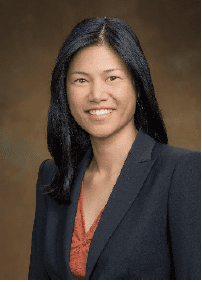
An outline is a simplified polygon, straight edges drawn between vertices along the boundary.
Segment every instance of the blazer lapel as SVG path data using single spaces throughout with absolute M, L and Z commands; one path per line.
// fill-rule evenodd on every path
M 136 198 L 155 161 L 156 160 L 151 160 L 151 154 L 156 141 L 148 135 L 141 129 L 140 129 L 139 133 L 136 138 L 133 144 L 129 153 L 119 176 L 103 212 L 101 218 L 94 234 L 93 239 L 90 246 L 87 263 L 86 270 L 86 274 L 85 279 L 89 279 L 98 258 L 104 247 L 121 221 Z

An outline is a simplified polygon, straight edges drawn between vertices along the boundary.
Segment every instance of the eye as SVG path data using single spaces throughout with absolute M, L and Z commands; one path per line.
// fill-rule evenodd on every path
M 111 76 L 107 79 L 110 79 L 110 81 L 113 81 L 117 79 L 118 78 L 120 77 L 115 76 Z
M 81 83 L 81 84 L 85 82 L 86 80 L 82 78 L 75 80 L 75 82 Z

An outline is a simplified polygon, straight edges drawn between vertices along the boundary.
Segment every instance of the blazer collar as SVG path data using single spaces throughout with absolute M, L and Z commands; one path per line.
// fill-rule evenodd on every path
M 98 259 L 107 242 L 113 234 L 137 196 L 155 161 L 150 158 L 156 141 L 147 134 L 141 129 L 140 129 L 123 166 L 120 174 L 115 185 L 103 212 L 100 220 L 95 232 L 90 246 L 86 268 L 86 274 L 85 279 L 89 279 L 89 278 Z M 73 184 L 71 194 L 71 204 L 67 209 L 66 214 L 68 214 L 66 220 L 65 236 L 66 240 L 59 250 L 63 252 L 67 267 L 67 270 L 70 275 L 69 262 L 69 255 L 74 226 L 74 221 L 81 187 L 81 183 L 87 167 L 93 157 L 92 146 L 87 152 L 78 167 L 77 176 Z
M 143 162 L 151 159 L 151 156 L 153 148 L 156 142 L 155 140 L 146 133 L 145 134 L 144 130 L 141 128 L 140 127 L 139 134 L 137 134 L 136 139 L 135 139 L 130 151 L 129 154 L 131 154 L 133 157 L 134 162 Z

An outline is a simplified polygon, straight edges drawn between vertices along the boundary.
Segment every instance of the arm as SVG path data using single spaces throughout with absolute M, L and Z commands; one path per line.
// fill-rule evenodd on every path
M 193 151 L 182 156 L 176 166 L 172 179 L 169 195 L 168 210 L 169 225 L 170 231 L 172 252 L 175 271 L 175 276 L 177 280 L 201 280 L 201 156 L 200 152 Z
M 44 249 L 44 223 L 46 219 L 46 201 L 41 189 L 39 189 L 39 186 L 43 183 L 42 178 L 44 165 L 46 161 L 43 161 L 41 165 L 40 165 L 37 182 L 36 197 L 36 207 L 35 216 L 32 234 L 32 243 L 29 269 L 28 280 L 41 280 L 50 279 L 47 274 L 43 264 L 44 263 L 43 259 Z

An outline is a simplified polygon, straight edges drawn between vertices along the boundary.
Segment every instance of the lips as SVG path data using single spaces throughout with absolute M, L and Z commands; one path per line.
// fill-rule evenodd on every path
M 104 109 L 100 110 L 90 110 L 89 113 L 91 115 L 105 115 L 110 113 L 114 110 L 112 109 Z
M 87 112 L 88 112 L 92 110 L 110 110 L 108 109 L 113 110 L 115 109 L 113 108 L 92 108 L 86 111 Z
M 91 121 L 99 121 L 99 122 L 108 120 L 110 118 L 114 111 L 113 109 L 109 110 L 110 109 L 106 110 L 96 111 L 94 110 L 87 112 L 87 114 L 90 118 Z

